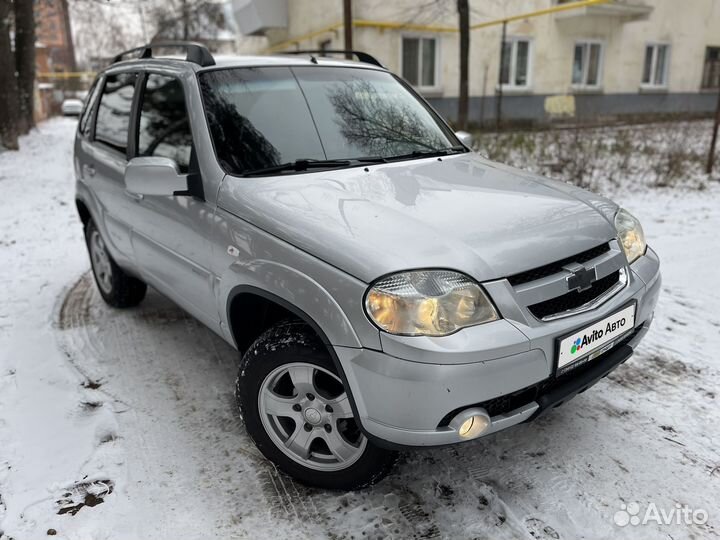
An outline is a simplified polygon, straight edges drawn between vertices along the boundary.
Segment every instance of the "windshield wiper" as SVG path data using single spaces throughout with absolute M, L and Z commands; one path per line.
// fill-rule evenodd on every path
M 367 157 L 351 158 L 350 159 L 356 162 L 363 163 L 386 163 L 389 159 L 381 156 L 365 156 Z
M 341 168 L 351 165 L 351 160 L 326 160 L 304 159 L 299 159 L 294 161 L 281 164 L 274 166 L 257 169 L 244 172 L 241 176 L 260 176 L 289 171 L 303 172 L 309 169 L 320 168 Z
M 240 176 L 260 176 L 289 171 L 298 172 L 302 172 L 310 169 L 321 168 L 329 168 L 329 169 L 349 167 L 355 165 L 361 165 L 367 163 L 385 163 L 389 160 L 380 156 L 369 156 L 365 157 L 323 160 L 309 159 L 300 159 L 275 166 L 257 169 L 245 172 Z
M 418 150 L 405 154 L 394 156 L 387 158 L 388 161 L 400 160 L 424 157 L 433 157 L 465 152 L 467 148 L 458 145 L 439 149 Z

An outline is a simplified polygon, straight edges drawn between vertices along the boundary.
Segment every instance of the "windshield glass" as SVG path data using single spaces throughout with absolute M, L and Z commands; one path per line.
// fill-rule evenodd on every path
M 297 67 L 235 68 L 202 72 L 199 79 L 210 131 L 219 161 L 227 173 L 238 174 L 300 160 L 338 160 L 371 157 L 389 158 L 444 149 L 459 145 L 452 133 L 411 93 L 389 73 L 367 69 L 301 66 Z

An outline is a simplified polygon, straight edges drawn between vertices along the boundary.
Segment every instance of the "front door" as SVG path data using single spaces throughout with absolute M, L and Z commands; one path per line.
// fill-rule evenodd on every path
M 214 208 L 205 201 L 200 187 L 193 195 L 160 196 L 146 195 L 136 200 L 136 218 L 132 224 L 132 245 L 136 261 L 145 280 L 166 294 L 207 325 L 217 329 L 219 322 L 218 308 L 213 293 L 213 278 L 209 268 L 211 250 L 209 241 Z M 136 155 L 168 157 L 176 162 L 181 173 L 190 173 L 193 142 L 182 83 L 174 77 L 150 73 L 146 77 L 138 106 L 139 112 L 137 146 Z

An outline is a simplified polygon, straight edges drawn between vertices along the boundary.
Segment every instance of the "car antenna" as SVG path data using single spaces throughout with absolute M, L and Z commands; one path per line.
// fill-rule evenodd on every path
M 318 64 L 317 58 L 313 55 L 310 55 L 310 61 L 314 64 Z

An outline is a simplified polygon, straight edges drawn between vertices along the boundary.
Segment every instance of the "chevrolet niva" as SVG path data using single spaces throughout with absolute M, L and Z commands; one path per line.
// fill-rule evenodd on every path
M 97 287 L 107 304 L 119 308 L 138 305 L 149 285 L 163 293 L 242 353 L 235 389 L 247 431 L 261 452 L 281 469 L 304 483 L 326 488 L 351 489 L 374 483 L 389 472 L 399 450 L 462 443 L 529 421 L 587 389 L 629 358 L 650 325 L 661 286 L 658 256 L 646 244 L 639 220 L 610 200 L 578 188 L 486 160 L 469 149 L 466 133 L 456 134 L 411 87 L 363 52 L 356 62 L 317 54 L 214 58 L 202 45 L 173 43 L 142 47 L 122 54 L 98 75 L 79 121 L 74 151 L 78 207 Z M 182 56 L 160 56 L 161 48 L 182 48 Z

